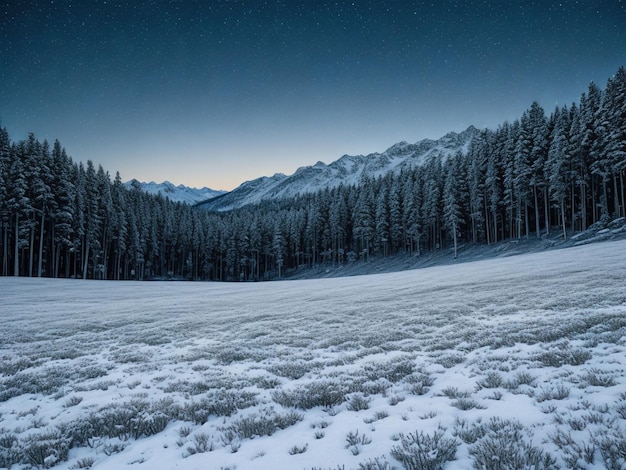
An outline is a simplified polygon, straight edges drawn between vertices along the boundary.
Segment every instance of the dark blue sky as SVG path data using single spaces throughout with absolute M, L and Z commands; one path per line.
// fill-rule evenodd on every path
M 113 174 L 119 170 L 124 180 L 135 178 L 230 190 L 245 180 L 277 172 L 292 173 L 297 167 L 321 160 L 328 163 L 344 155 L 382 151 L 402 139 L 413 142 L 426 138 L 438 138 L 450 130 L 460 131 L 471 125 L 494 128 L 503 121 L 516 119 L 536 99 L 549 114 L 556 104 L 575 102 L 591 80 L 603 88 L 609 76 L 626 63 L 626 1 L 399 1 L 318 2 L 314 1 L 23 1 L 0 2 L 0 121 L 15 141 L 33 132 L 41 139 L 59 139 L 75 160 L 92 160 Z

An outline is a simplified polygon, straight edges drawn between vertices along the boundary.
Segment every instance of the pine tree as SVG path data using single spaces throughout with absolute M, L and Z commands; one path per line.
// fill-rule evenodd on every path
M 452 235 L 454 248 L 454 258 L 457 258 L 458 230 L 461 223 L 461 218 L 460 191 L 461 185 L 459 180 L 460 174 L 459 170 L 460 156 L 457 156 L 448 160 L 445 166 L 445 181 L 443 194 L 444 210 L 443 215 L 444 227 L 449 230 Z
M 10 140 L 6 128 L 0 128 L 0 242 L 2 245 L 2 264 L 1 273 L 4 277 L 8 275 L 8 263 L 9 265 L 8 248 L 9 224 L 11 216 L 8 204 L 9 164 L 10 166 Z
M 8 170 L 6 182 L 7 199 L 5 205 L 10 214 L 12 214 L 14 234 L 13 238 L 14 244 L 14 257 L 13 255 L 14 267 L 13 272 L 15 277 L 20 275 L 20 251 L 25 245 L 23 223 L 27 218 L 30 212 L 30 201 L 27 195 L 27 181 L 24 169 L 23 160 L 26 153 L 26 147 L 24 142 L 20 142 L 18 145 L 13 144 L 9 153 Z
M 128 232 L 126 191 L 123 185 L 119 171 L 116 174 L 111 191 L 112 213 L 113 218 L 111 222 L 113 250 L 114 257 L 113 268 L 113 278 L 119 281 L 121 273 L 122 255 L 126 252 L 127 248 L 126 244 Z
M 377 194 L 375 212 L 375 225 L 376 229 L 375 234 L 377 249 L 382 251 L 383 255 L 386 257 L 388 253 L 389 243 L 389 224 L 388 201 L 388 193 L 389 189 L 386 185 L 383 180 L 380 180 L 380 188 Z
M 52 238 L 53 266 L 53 277 L 59 277 L 63 252 L 65 255 L 65 276 L 69 275 L 69 266 L 70 250 L 72 246 L 73 223 L 76 211 L 75 204 L 75 186 L 72 180 L 73 169 L 71 160 L 61 146 L 60 142 L 56 140 L 53 146 L 52 157 L 53 179 L 50 187 L 54 197 L 54 202 L 52 214 L 53 224 Z
M 466 156 L 469 161 L 468 180 L 469 206 L 471 223 L 472 241 L 477 242 L 480 234 L 483 232 L 486 216 L 486 197 L 485 192 L 487 161 L 488 159 L 487 144 L 485 134 L 482 139 L 477 138 L 472 140 L 469 146 L 467 156 Z
M 548 147 L 548 137 L 549 131 L 546 117 L 543 109 L 537 102 L 533 102 L 529 111 L 529 128 L 531 143 L 531 172 L 530 184 L 532 188 L 533 196 L 533 203 L 535 211 L 535 227 L 536 237 L 540 239 L 540 206 L 539 193 L 541 193 L 544 204 L 545 224 L 546 233 L 549 231 L 549 207 L 547 184 L 544 170 L 547 157 Z
M 498 209 L 501 202 L 502 195 L 499 168 L 499 155 L 497 145 L 497 138 L 498 134 L 488 131 L 483 134 L 482 145 L 487 155 L 486 171 L 485 178 L 485 202 L 486 208 L 484 217 L 492 219 L 486 223 L 487 244 L 491 240 L 498 242 Z M 490 226 L 494 227 L 492 233 Z M 490 232 L 493 234 L 490 238 Z
M 626 69 L 622 66 L 615 75 L 608 80 L 603 99 L 601 110 L 603 118 L 602 125 L 605 142 L 602 158 L 613 180 L 613 213 L 616 218 L 624 215 L 625 192 L 624 185 L 624 174 L 626 170 Z
M 375 219 L 373 199 L 373 182 L 369 179 L 362 179 L 360 185 L 361 190 L 358 193 L 358 197 L 353 211 L 354 231 L 354 236 L 357 238 L 358 246 L 357 250 L 368 259 L 371 250 L 370 243 L 374 240 L 375 226 Z
M 283 268 L 286 251 L 286 243 L 283 234 L 280 221 L 276 221 L 274 228 L 274 233 L 273 238 L 272 249 L 275 260 L 276 265 L 278 268 L 278 278 L 282 278 L 282 268 Z
M 566 106 L 561 109 L 556 109 L 554 113 L 554 127 L 552 131 L 551 140 L 546 167 L 546 171 L 548 175 L 550 198 L 557 204 L 559 211 L 564 239 L 567 239 L 565 219 L 565 200 L 567 196 L 570 183 L 570 171 L 568 157 L 569 144 L 568 137 L 570 124 L 569 119 L 569 113 Z
M 502 204 L 506 213 L 505 217 L 507 229 L 502 230 L 510 237 L 520 237 L 519 231 L 515 231 L 517 227 L 516 220 L 517 196 L 516 189 L 515 154 L 515 147 L 520 128 L 520 123 L 516 120 L 511 126 L 506 122 L 499 134 L 500 139 L 499 146 L 500 158 L 498 159 L 502 168 L 503 177 Z

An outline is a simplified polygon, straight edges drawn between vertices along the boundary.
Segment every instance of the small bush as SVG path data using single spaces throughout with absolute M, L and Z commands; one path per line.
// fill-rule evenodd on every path
M 18 436 L 14 433 L 0 428 L 0 468 L 9 468 L 21 461 L 21 450 L 19 444 Z
M 536 399 L 539 403 L 549 400 L 562 400 L 568 397 L 571 390 L 565 386 L 559 383 L 556 387 L 552 388 L 544 388 L 537 394 Z
M 556 467 L 556 462 L 553 457 L 538 448 L 531 445 L 522 433 L 523 426 L 518 421 L 493 418 L 483 429 L 486 434 L 469 447 L 469 452 L 473 459 L 473 467 L 478 470 L 524 469 L 531 468 L 538 470 L 551 469 Z
M 601 432 L 593 436 L 593 441 L 600 453 L 605 465 L 608 470 L 623 470 L 626 466 L 626 429 L 612 428 Z
M 445 355 L 438 358 L 433 362 L 440 364 L 445 368 L 451 368 L 455 366 L 464 362 L 466 358 L 462 355 L 458 354 L 452 354 L 448 355 Z
M 451 405 L 463 411 L 466 411 L 472 409 L 484 409 L 486 408 L 471 398 L 460 398 L 454 401 L 453 401 Z
M 583 365 L 586 361 L 590 360 L 592 356 L 590 352 L 584 349 L 569 349 L 567 346 L 562 349 L 551 349 L 538 354 L 533 358 L 547 367 L 560 367 L 567 364 L 576 366 Z
M 67 460 L 68 455 L 71 444 L 71 439 L 63 435 L 57 430 L 53 430 L 38 434 L 33 434 L 28 436 L 22 444 L 26 462 L 32 465 L 43 467 L 50 467 Z
M 584 470 L 588 468 L 589 464 L 593 464 L 596 449 L 594 444 L 585 442 L 580 444 L 572 438 L 571 434 L 558 430 L 557 432 L 549 436 L 551 441 L 558 447 L 561 452 L 561 457 L 569 470 Z
M 583 376 L 583 378 L 590 386 L 607 387 L 615 386 L 617 383 L 614 376 L 608 374 L 603 372 L 598 369 L 593 368 L 588 371 Z
M 463 398 L 468 398 L 471 396 L 471 392 L 467 391 L 460 391 L 457 387 L 449 386 L 443 389 L 442 389 L 441 393 L 448 398 L 452 399 Z
M 289 412 L 282 414 L 278 414 L 273 409 L 263 410 L 262 416 L 254 413 L 236 420 L 230 426 L 220 429 L 240 439 L 246 439 L 253 438 L 257 436 L 270 436 L 279 429 L 284 429 L 299 422 L 303 419 L 303 415 L 293 412 Z
M 384 456 L 380 457 L 377 457 L 373 459 L 369 459 L 368 461 L 360 463 L 358 469 L 359 470 L 394 470 L 395 468 L 390 465 L 386 460 Z
M 344 403 L 346 392 L 344 385 L 334 381 L 321 381 L 307 384 L 290 391 L 274 391 L 271 395 L 274 401 L 282 406 L 298 408 L 305 410 L 311 409 L 320 406 L 325 408 L 329 408 Z
M 71 469 L 90 469 L 93 465 L 95 463 L 95 459 L 91 457 L 88 457 L 80 459 L 75 464 L 69 467 Z
M 626 420 L 626 403 L 622 403 L 624 402 L 616 404 L 614 408 L 616 412 L 621 418 Z
M 390 361 L 386 363 L 369 364 L 365 366 L 365 372 L 368 379 L 374 381 L 383 378 L 392 383 L 396 383 L 413 374 L 415 370 L 415 363 L 405 358 L 401 358 Z
M 482 424 L 480 419 L 478 422 L 470 424 L 466 420 L 457 417 L 455 423 L 453 435 L 460 438 L 464 443 L 469 444 L 473 444 L 479 439 L 485 436 L 487 429 L 486 425 Z
M 306 445 L 300 446 L 295 445 L 289 449 L 289 454 L 292 455 L 301 454 L 307 451 L 308 447 L 308 442 Z
M 215 444 L 209 435 L 205 433 L 199 433 L 192 436 L 192 446 L 187 447 L 187 455 L 192 455 L 200 453 L 212 452 L 215 448 Z
M 444 437 L 445 429 L 440 429 L 431 435 L 420 432 L 411 433 L 407 436 L 400 434 L 400 446 L 394 446 L 391 450 L 391 455 L 403 465 L 406 470 L 438 470 L 443 469 L 446 462 L 454 460 L 459 443 L 454 439 Z
M 292 362 L 288 363 L 278 364 L 266 369 L 270 372 L 276 375 L 287 378 L 292 380 L 296 380 L 302 377 L 311 370 L 312 370 L 313 366 L 309 364 L 301 362 Z
M 405 400 L 405 396 L 395 395 L 393 396 L 391 396 L 388 400 L 388 402 L 390 406 L 395 406 L 399 403 Z
M 197 424 L 201 425 L 206 423 L 210 416 L 220 417 L 233 415 L 237 411 L 257 405 L 257 401 L 256 394 L 249 392 L 237 392 L 233 390 L 221 390 L 217 391 L 212 391 L 205 397 L 198 401 L 193 401 L 184 405 L 180 410 L 180 415 L 178 418 L 185 421 L 191 421 Z
M 365 424 L 370 424 L 383 419 L 387 418 L 390 414 L 388 412 L 384 410 L 380 410 L 375 413 L 372 417 L 368 418 L 364 418 L 363 420 Z
M 425 373 L 421 373 L 416 375 L 412 375 L 407 378 L 409 383 L 411 384 L 410 388 L 410 392 L 415 395 L 419 396 L 424 395 L 428 392 L 430 387 L 434 384 L 434 379 L 429 375 Z
M 477 382 L 477 389 L 479 390 L 483 388 L 498 388 L 504 386 L 504 381 L 501 375 L 496 372 L 492 371 L 487 374 L 488 375 Z
M 517 389 L 519 386 L 524 385 L 534 388 L 536 387 L 536 377 L 528 372 L 518 372 L 515 376 L 513 380 L 507 381 L 504 386 L 508 389 L 513 390 Z
M 369 409 L 369 401 L 371 401 L 360 394 L 353 394 L 348 401 L 347 409 L 350 411 L 360 411 Z
M 352 454 L 356 456 L 360 453 L 360 446 L 367 445 L 371 444 L 372 440 L 364 434 L 359 436 L 359 432 L 358 430 L 355 432 L 349 432 L 346 437 L 346 441 L 347 443 L 345 447 L 350 450 Z
M 70 397 L 69 397 L 64 404 L 64 408 L 68 408 L 71 407 L 76 406 L 81 403 L 83 399 L 81 396 L 74 395 Z

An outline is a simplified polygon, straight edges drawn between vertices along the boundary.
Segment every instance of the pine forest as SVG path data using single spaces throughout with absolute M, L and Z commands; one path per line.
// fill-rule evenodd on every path
M 99 279 L 174 279 L 240 281 L 279 279 L 293 270 L 346 263 L 407 253 L 416 257 L 435 250 L 455 248 L 460 243 L 492 244 L 503 240 L 559 234 L 562 238 L 623 216 L 626 196 L 626 70 L 622 66 L 602 90 L 592 82 L 577 104 L 558 106 L 548 115 L 536 101 L 515 122 L 505 122 L 494 130 L 485 130 L 472 140 L 466 153 L 432 159 L 424 165 L 374 178 L 363 177 L 358 185 L 343 185 L 290 199 L 268 201 L 227 212 L 214 213 L 143 192 L 137 184 L 125 187 L 118 172 L 113 179 L 103 167 L 74 162 L 59 142 L 40 141 L 31 133 L 26 140 L 13 142 L 5 129 L 0 129 L 0 274 L 4 276 L 36 276 Z

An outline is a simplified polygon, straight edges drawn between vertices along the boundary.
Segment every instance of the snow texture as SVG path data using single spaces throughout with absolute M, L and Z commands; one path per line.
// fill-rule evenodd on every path
M 256 283 L 125 282 L 11 278 L 0 278 L 0 459 L 11 464 L 16 458 L 35 467 L 113 469 L 128 468 L 173 469 L 355 469 L 378 460 L 379 468 L 473 468 L 489 453 L 489 468 L 624 468 L 626 413 L 626 241 L 609 241 L 559 250 L 395 273 L 334 279 Z M 416 441 L 423 444 L 422 457 L 441 466 L 409 466 L 401 461 L 404 451 L 418 453 Z M 526 467 L 495 466 L 516 455 Z

